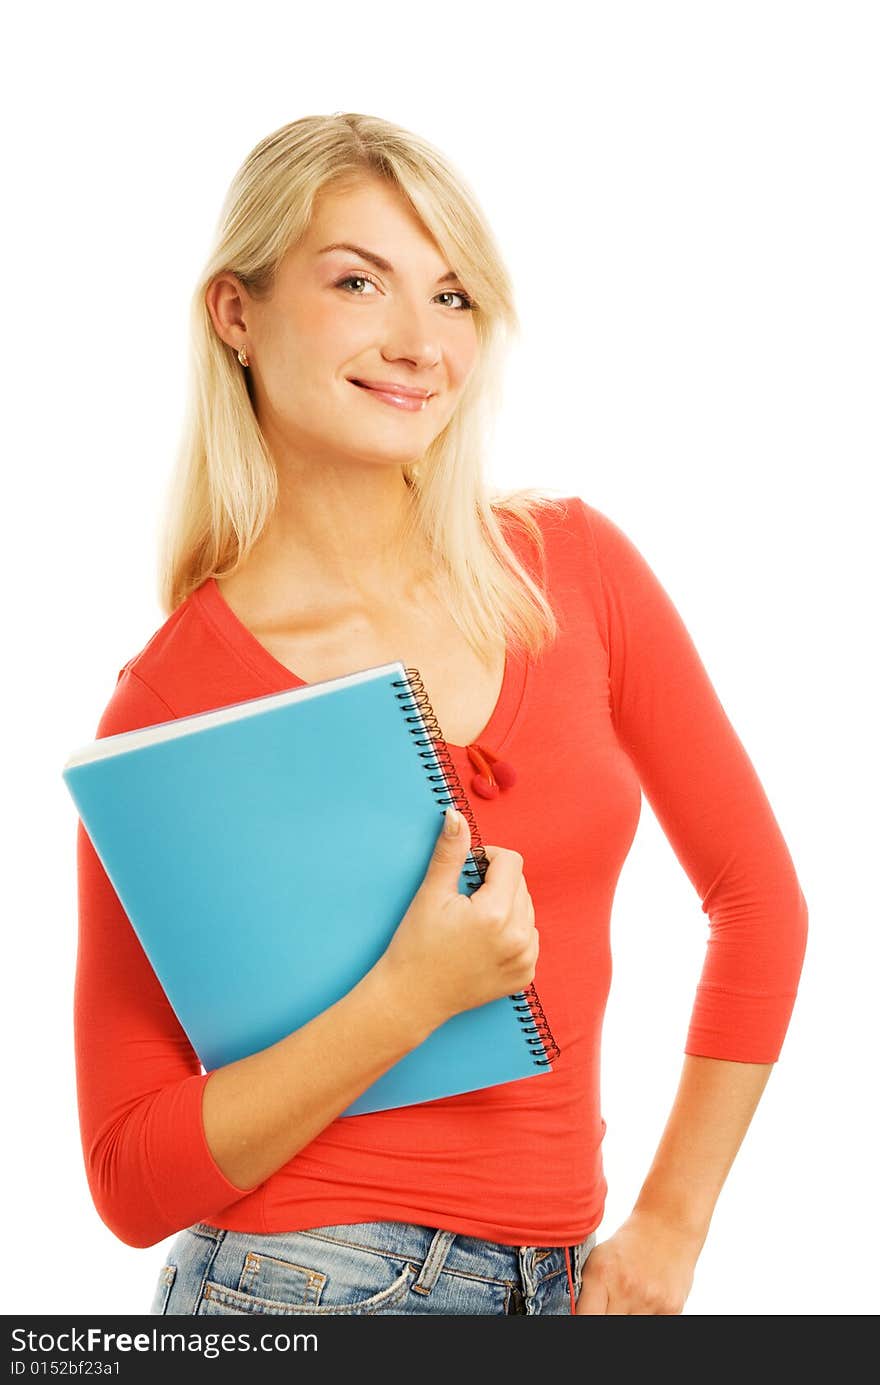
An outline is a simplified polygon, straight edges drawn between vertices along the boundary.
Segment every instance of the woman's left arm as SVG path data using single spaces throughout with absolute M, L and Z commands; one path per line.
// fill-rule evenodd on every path
M 631 1215 L 612 1236 L 598 1244 L 587 1259 L 577 1309 L 578 1314 L 623 1315 L 680 1314 L 692 1285 L 695 1264 L 705 1240 L 716 1201 L 742 1141 L 772 1069 L 772 1064 L 744 1063 L 687 1054 L 675 1101 L 654 1160 Z
M 679 1089 L 655 1158 L 630 1216 L 608 1240 L 598 1243 L 586 1261 L 578 1313 L 680 1313 L 691 1286 L 694 1268 L 719 1194 L 783 1043 L 798 987 L 807 940 L 807 907 L 788 848 L 758 775 L 729 718 L 677 608 L 640 551 L 607 516 L 580 501 L 593 547 L 599 586 L 598 609 L 608 656 L 609 703 L 618 740 L 629 756 L 660 825 L 698 893 L 709 925 L 706 953 L 687 1032 L 684 1063 Z

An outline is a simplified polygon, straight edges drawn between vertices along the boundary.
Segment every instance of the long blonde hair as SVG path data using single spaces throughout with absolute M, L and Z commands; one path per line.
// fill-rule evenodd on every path
M 167 616 L 209 577 L 230 574 L 244 561 L 273 512 L 278 494 L 277 472 L 255 415 L 246 370 L 216 332 L 206 304 L 206 291 L 217 274 L 231 270 L 254 297 L 270 295 L 279 261 L 306 234 L 317 194 L 378 175 L 405 196 L 458 275 L 475 306 L 474 319 L 480 345 L 479 357 L 453 417 L 417 462 L 402 469 L 412 500 L 407 532 L 421 532 L 437 560 L 450 613 L 480 656 L 502 638 L 535 657 L 557 634 L 557 618 L 547 598 L 543 540 L 534 511 L 560 506 L 561 500 L 535 487 L 491 493 L 483 475 L 489 431 L 500 401 L 503 358 L 509 338 L 520 331 L 510 281 L 491 231 L 469 187 L 438 151 L 420 137 L 378 117 L 352 113 L 302 117 L 259 141 L 235 174 L 222 207 L 214 244 L 191 300 L 189 378 L 183 427 L 160 532 L 159 601 Z M 511 521 L 534 542 L 542 567 L 532 575 L 509 546 L 498 519 Z

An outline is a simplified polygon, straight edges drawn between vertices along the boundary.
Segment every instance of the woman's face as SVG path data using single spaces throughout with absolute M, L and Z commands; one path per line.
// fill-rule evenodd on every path
M 374 179 L 345 191 L 328 189 L 318 200 L 306 239 L 283 258 L 270 300 L 253 300 L 231 275 L 212 287 L 215 316 L 225 328 L 221 337 L 235 347 L 247 344 L 257 417 L 268 443 L 307 460 L 347 458 L 373 464 L 401 464 L 418 459 L 450 419 L 477 358 L 479 345 L 472 311 L 460 281 L 408 204 L 393 187 Z M 427 401 L 407 399 L 407 408 L 353 381 L 384 382 L 431 393 Z

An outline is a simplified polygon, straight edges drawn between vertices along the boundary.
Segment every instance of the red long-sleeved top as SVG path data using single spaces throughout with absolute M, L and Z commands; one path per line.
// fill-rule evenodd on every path
M 510 651 L 499 700 L 478 743 L 514 764 L 517 782 L 489 800 L 469 789 L 475 770 L 464 747 L 448 746 L 483 840 L 521 851 L 542 940 L 534 983 L 561 1053 L 549 1074 L 409 1107 L 337 1119 L 253 1191 L 238 1188 L 222 1173 L 207 1146 L 201 1112 L 205 1075 L 138 942 L 81 822 L 77 826 L 79 930 L 74 1010 L 79 1118 L 87 1178 L 98 1214 L 119 1239 L 133 1246 L 148 1247 L 198 1221 L 256 1234 L 375 1219 L 416 1222 L 511 1244 L 573 1244 L 601 1222 L 606 1188 L 601 1159 L 600 1035 L 611 973 L 609 923 L 616 882 L 637 828 L 643 788 L 709 919 L 709 939 L 684 1050 L 690 1054 L 762 1064 L 777 1060 L 797 991 L 806 941 L 807 907 L 784 839 L 752 764 L 732 727 L 677 610 L 639 550 L 609 518 L 576 496 L 543 517 L 550 598 L 562 626 L 558 641 L 535 662 Z M 239 621 L 211 578 L 179 606 L 121 671 L 95 734 L 108 735 L 302 685 Z M 533 572 L 539 571 L 532 546 L 514 529 L 510 541 Z

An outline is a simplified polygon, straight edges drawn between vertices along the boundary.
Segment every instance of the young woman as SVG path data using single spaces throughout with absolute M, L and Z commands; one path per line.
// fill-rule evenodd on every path
M 471 823 L 458 813 L 459 835 L 440 834 L 423 882 L 380 962 L 338 1002 L 272 1047 L 205 1074 L 151 969 L 81 823 L 78 830 L 80 928 L 75 1009 L 79 1108 L 86 1169 L 97 1212 L 123 1242 L 145 1248 L 173 1235 L 150 1311 L 170 1314 L 681 1313 L 718 1195 L 785 1038 L 806 945 L 807 909 L 791 859 L 767 799 L 676 609 L 640 552 L 612 520 L 578 496 L 554 499 L 536 490 L 490 496 L 482 474 L 482 445 L 507 333 L 517 327 L 509 279 L 476 200 L 445 160 L 420 138 L 374 117 L 342 114 L 296 120 L 260 142 L 235 176 L 193 305 L 191 407 L 169 501 L 160 583 L 165 622 L 121 670 L 96 734 L 109 735 L 396 660 L 418 668 L 490 864 L 474 896 L 458 894 Z M 601 1158 L 600 1033 L 610 977 L 609 918 L 616 882 L 638 823 L 642 788 L 701 898 L 711 931 L 691 1017 L 678 1095 L 631 1216 L 599 1243 L 606 1187 Z M 413 1106 L 340 1119 L 355 1097 L 454 1013 L 525 988 L 533 979 L 560 1054 L 549 1074 Z

